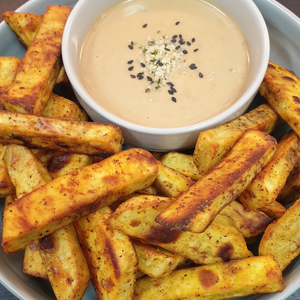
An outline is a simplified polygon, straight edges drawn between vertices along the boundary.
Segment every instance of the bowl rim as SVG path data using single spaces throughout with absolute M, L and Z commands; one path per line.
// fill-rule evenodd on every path
M 79 102 L 81 97 L 86 105 L 107 120 L 116 125 L 127 130 L 142 133 L 152 134 L 160 136 L 165 135 L 174 135 L 183 134 L 210 128 L 220 123 L 230 116 L 234 116 L 236 112 L 243 108 L 243 107 L 251 97 L 256 94 L 265 74 L 268 65 L 270 53 L 270 43 L 268 30 L 264 19 L 260 11 L 256 5 L 252 0 L 248 0 L 244 2 L 254 13 L 261 29 L 262 44 L 265 51 L 261 51 L 261 55 L 257 74 L 249 85 L 247 89 L 237 101 L 228 108 L 219 114 L 209 119 L 187 126 L 167 128 L 161 128 L 139 125 L 116 116 L 105 109 L 93 99 L 84 87 L 80 80 L 80 77 L 76 73 L 73 65 L 68 54 L 70 50 L 72 25 L 75 18 L 85 4 L 85 1 L 79 0 L 74 7 L 66 23 L 62 43 L 62 55 L 65 69 L 75 93 L 79 95 Z

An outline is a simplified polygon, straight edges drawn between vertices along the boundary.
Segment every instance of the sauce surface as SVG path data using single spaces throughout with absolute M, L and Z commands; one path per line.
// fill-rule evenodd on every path
M 198 0 L 135 0 L 123 1 L 113 5 L 103 12 L 91 26 L 86 36 L 81 52 L 80 63 L 81 73 L 85 87 L 92 97 L 107 110 L 118 117 L 137 124 L 152 127 L 170 128 L 191 125 L 209 119 L 230 107 L 241 95 L 249 75 L 249 55 L 247 42 L 240 28 L 232 18 L 209 2 Z M 152 68 L 157 71 L 161 63 L 164 72 L 151 72 Z M 166 56 L 160 62 L 157 57 L 161 53 Z M 172 52 L 175 57 L 170 59 Z M 173 62 L 174 68 L 170 69 Z

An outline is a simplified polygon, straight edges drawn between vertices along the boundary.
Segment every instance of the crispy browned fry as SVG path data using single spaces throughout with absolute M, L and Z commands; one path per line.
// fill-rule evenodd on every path
M 194 184 L 194 181 L 193 181 L 185 176 L 166 166 L 159 162 L 157 162 L 159 170 L 158 173 L 157 177 L 154 183 L 155 188 L 158 190 L 161 195 L 169 197 L 175 197 L 179 196 L 182 192 L 186 191 L 188 188 Z
M 195 165 L 193 160 L 193 156 L 181 153 L 175 152 L 169 152 L 162 157 L 161 162 L 164 165 L 186 176 L 195 181 L 199 180 L 204 176 L 199 174 L 199 172 Z
M 5 197 L 7 196 L 15 193 L 15 189 L 13 184 L 12 183 L 8 173 L 4 158 L 5 153 L 7 148 L 7 145 L 0 144 L 0 195 L 1 197 Z
M 42 115 L 43 116 L 51 118 L 62 119 L 60 120 L 88 121 L 88 118 L 86 112 L 85 112 L 78 107 L 74 102 L 65 98 L 52 93 L 43 110 Z
M 156 247 L 155 246 L 146 244 L 136 240 L 132 240 L 133 244 L 135 248 L 138 258 L 138 269 L 145 274 L 151 277 L 157 278 L 166 276 L 170 274 L 176 268 L 177 268 L 184 259 L 185 258 L 179 255 L 176 255 L 162 248 Z
M 292 131 L 283 136 L 277 145 L 274 155 L 270 161 L 256 177 L 240 196 L 239 199 L 247 211 L 264 207 L 265 205 L 273 203 L 284 186 L 289 174 L 300 157 L 299 144 L 300 146 L 299 137 Z
M 137 281 L 135 288 L 134 300 L 155 299 L 166 300 L 181 299 L 193 300 L 197 299 L 210 300 L 226 299 L 250 295 L 260 293 L 270 293 L 279 292 L 284 289 L 284 283 L 281 272 L 277 263 L 272 256 L 265 256 L 261 257 L 255 257 L 223 263 L 175 271 L 169 276 L 161 278 L 143 278 Z
M 299 217 L 300 211 L 300 198 L 285 212 L 285 214 L 273 223 L 269 225 L 264 234 L 259 245 L 259 255 L 273 255 L 279 264 L 282 271 L 290 264 L 293 259 L 297 257 L 300 253 L 300 221 Z
M 268 204 L 258 210 L 259 211 L 261 211 L 270 217 L 270 218 L 277 219 L 279 218 L 285 213 L 286 209 L 283 205 L 276 201 L 272 202 L 274 203 Z
M 5 111 L 0 111 L 0 142 L 7 143 L 12 143 L 26 146 L 30 148 L 39 148 L 59 150 L 65 152 L 91 155 L 108 156 L 121 150 L 123 142 L 123 137 L 119 128 L 114 125 L 102 123 L 74 121 L 61 120 L 31 115 L 27 115 L 18 113 L 13 113 Z
M 140 240 L 146 243 L 155 245 L 165 249 L 173 253 L 190 259 L 199 264 L 207 264 L 248 257 L 253 255 L 248 249 L 244 239 L 237 229 L 229 225 L 219 215 L 211 224 L 204 233 L 198 234 L 171 229 L 155 222 L 155 218 L 160 212 L 171 204 L 175 199 L 150 195 L 148 196 L 142 196 L 134 197 L 121 204 L 113 214 L 109 221 L 113 228 L 120 230 L 132 237 Z
M 0 94 L 5 88 L 6 90 L 7 85 L 11 84 L 16 74 L 17 68 L 19 64 L 21 61 L 22 60 L 16 57 L 1 57 L 0 55 Z
M 271 133 L 281 120 L 278 116 L 267 104 L 263 104 L 244 115 L 225 124 L 216 127 L 201 133 L 200 134 L 197 141 L 194 152 L 194 162 L 200 173 L 200 174 L 204 175 L 224 157 L 231 149 L 237 141 L 246 131 L 251 129 L 264 131 L 266 133 Z
M 26 46 L 29 47 L 34 38 L 38 32 L 40 26 L 42 22 L 43 17 L 42 15 L 26 13 L 10 12 L 4 12 L 2 15 L 3 20 L 5 21 L 16 34 L 19 38 L 22 43 Z
M 140 194 L 151 195 L 158 195 L 158 191 L 157 190 L 154 186 L 154 185 L 147 187 L 141 190 L 140 190 L 136 192 Z
M 300 161 L 298 161 L 291 172 L 288 177 L 285 185 L 281 191 L 277 198 L 277 202 L 278 201 L 284 205 L 288 205 L 300 198 Z
M 267 100 L 269 104 L 283 120 L 287 122 L 297 135 L 300 136 L 300 81 L 294 72 L 290 71 L 279 65 L 275 63 L 270 61 L 263 81 L 260 86 L 259 91 L 262 96 Z
M 242 204 L 236 201 L 233 201 L 220 212 L 220 215 L 224 216 L 229 219 L 232 225 L 236 227 L 241 234 L 246 238 L 251 238 L 257 236 L 265 230 L 269 224 L 275 221 L 262 212 L 256 211 L 247 212 L 244 208 Z
M 171 228 L 198 233 L 203 232 L 221 210 L 239 196 L 261 170 L 270 160 L 274 154 L 276 142 L 275 138 L 261 131 L 249 130 L 243 135 L 224 159 L 217 165 L 205 176 L 186 191 L 175 199 L 177 200 L 156 217 L 156 221 L 161 224 Z
M 0 94 L 0 101 L 6 110 L 39 115 L 41 115 L 43 109 L 51 94 L 62 65 L 61 58 L 61 45 L 63 32 L 65 23 L 71 11 L 72 7 L 53 5 L 47 7 L 37 34 L 24 56 L 18 67 L 16 75 L 12 83 L 7 86 Z
M 39 240 L 39 250 L 50 282 L 57 299 L 71 299 L 78 300 L 82 299 L 89 284 L 90 280 L 90 276 L 88 267 L 77 237 L 76 233 L 72 224 L 69 225 L 56 231 L 55 233 L 47 236 Z
M 68 225 L 73 221 L 102 207 L 109 205 L 121 197 L 151 185 L 155 179 L 158 171 L 156 161 L 150 153 L 141 149 L 130 149 L 111 156 L 96 164 L 94 164 L 59 177 L 24 196 L 10 206 L 10 210 L 5 210 L 2 241 L 2 245 L 6 252 L 16 252 L 22 249 L 33 241 L 54 232 L 58 229 Z
M 132 298 L 138 262 L 137 256 L 134 248 L 128 236 L 116 230 L 113 230 L 107 223 L 107 219 L 110 215 L 111 211 L 107 206 L 93 213 L 88 215 L 74 222 L 74 224 L 79 240 L 82 247 L 88 263 L 94 288 L 99 299 L 108 300 L 127 300 Z

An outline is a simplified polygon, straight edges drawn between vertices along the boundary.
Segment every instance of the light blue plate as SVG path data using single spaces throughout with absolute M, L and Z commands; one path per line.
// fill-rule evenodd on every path
M 269 30 L 271 46 L 271 60 L 293 71 L 300 77 L 300 40 L 299 36 L 300 28 L 300 19 L 276 1 L 272 0 L 254 0 L 265 19 Z M 2 247 L 0 247 L 0 282 L 18 298 L 24 300 L 53 300 L 55 297 L 48 282 L 28 276 L 22 273 L 22 268 L 23 252 L 9 255 L 4 253 Z M 258 295 L 240 298 L 244 300 L 281 300 L 285 299 L 297 290 L 300 286 L 300 256 L 291 263 L 284 273 L 286 289 L 281 293 L 266 295 Z M 2 23 L 0 26 L 0 56 L 16 56 L 21 58 L 25 52 L 25 48 L 6 24 Z M 58 4 L 72 6 L 76 3 L 76 0 L 31 0 L 18 9 L 19 12 L 27 12 L 39 14 L 43 14 L 47 6 L 51 4 Z M 97 298 L 92 286 L 90 286 L 83 300 L 96 300 Z M 256 98 L 253 105 L 257 106 L 261 100 Z M 0 233 L 2 237 L 2 220 L 0 220 Z M 0 210 L 2 213 L 3 203 L 0 203 Z

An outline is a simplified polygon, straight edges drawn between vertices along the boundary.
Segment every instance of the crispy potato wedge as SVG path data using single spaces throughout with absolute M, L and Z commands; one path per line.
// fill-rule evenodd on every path
M 19 38 L 20 40 L 25 46 L 29 47 L 32 42 L 37 34 L 40 26 L 42 22 L 43 17 L 42 15 L 25 13 L 11 12 L 4 12 L 2 15 L 3 20 L 6 22 Z
M 171 229 L 155 222 L 155 217 L 175 200 L 167 197 L 150 196 L 142 196 L 134 197 L 121 204 L 112 215 L 108 223 L 115 229 L 123 231 L 126 234 L 147 244 L 152 244 L 158 246 L 178 255 L 183 256 L 192 260 L 198 264 L 207 264 L 248 257 L 253 254 L 248 250 L 244 239 L 237 229 L 232 226 L 225 224 L 221 218 L 212 222 L 205 232 L 201 234 L 180 231 L 176 229 Z
M 226 299 L 250 295 L 260 293 L 270 293 L 279 292 L 284 289 L 284 283 L 281 272 L 277 263 L 272 256 L 264 256 L 260 257 L 253 257 L 245 259 L 187 269 L 175 271 L 169 276 L 157 279 L 153 278 L 143 278 L 137 281 L 133 300 L 155 299 L 166 300 L 181 299 L 193 300 L 196 299 L 211 300 Z
M 217 214 L 227 205 L 237 198 L 246 188 L 260 171 L 270 160 L 274 154 L 276 142 L 275 138 L 261 131 L 249 130 L 243 135 L 224 159 L 217 165 L 205 176 L 186 191 L 177 197 L 175 202 L 167 208 L 156 217 L 156 221 L 161 224 L 171 228 L 198 233 L 202 233 L 214 219 Z
M 21 61 L 21 59 L 16 57 L 1 57 L 0 55 L 0 93 L 7 88 L 8 85 L 11 84 L 16 74 L 18 65 Z
M 298 77 L 292 72 L 275 63 L 270 61 L 265 75 L 259 89 L 260 94 L 264 97 L 272 108 L 284 121 L 288 123 L 295 133 L 300 137 L 300 81 Z
M 256 130 L 260 130 L 268 134 L 272 132 L 279 123 L 280 119 L 276 113 L 266 104 L 264 104 L 252 110 L 248 113 L 240 117 L 229 122 L 211 129 L 204 132 L 200 133 L 196 144 L 193 157 L 194 159 L 194 163 L 198 169 L 201 175 L 205 175 L 214 166 L 221 161 L 221 160 L 232 148 L 237 141 L 246 131 L 251 129 Z
M 70 299 L 78 300 L 82 299 L 89 284 L 90 280 L 90 275 L 88 267 L 77 237 L 76 233 L 72 224 L 69 225 L 56 231 L 54 234 L 51 234 L 39 240 L 39 251 L 41 256 L 50 282 L 57 299 Z
M 294 202 L 298 199 L 300 198 L 300 161 L 298 161 L 289 175 L 286 181 L 285 185 L 279 194 L 276 200 L 286 206 Z
M 269 217 L 264 213 L 259 211 L 255 211 L 247 212 L 244 208 L 242 204 L 236 201 L 233 201 L 220 212 L 220 216 L 221 215 L 229 219 L 232 225 L 236 227 L 241 234 L 242 234 L 244 238 L 250 238 L 255 237 L 264 232 L 268 225 L 274 221 L 274 219 Z
M 154 278 L 163 277 L 171 274 L 173 270 L 177 268 L 184 259 L 185 258 L 179 255 L 176 255 L 162 248 L 151 245 L 146 244 L 136 240 L 132 240 L 133 244 L 137 254 L 138 260 L 138 269 L 145 274 L 149 276 Z
M 2 245 L 6 252 L 16 252 L 22 249 L 33 241 L 54 232 L 58 229 L 68 225 L 75 220 L 92 212 L 102 207 L 109 205 L 121 197 L 151 185 L 155 179 L 158 171 L 156 161 L 150 153 L 141 149 L 129 149 L 112 156 L 96 164 L 94 164 L 59 177 L 24 196 L 10 206 L 10 209 L 4 211 Z
M 64 120 L 84 121 L 88 121 L 88 118 L 86 112 L 85 112 L 78 107 L 74 102 L 65 98 L 52 93 L 45 106 L 42 113 L 42 116 Z
M 300 221 L 299 217 L 300 211 L 300 198 L 285 212 L 285 214 L 273 223 L 268 226 L 260 242 L 259 247 L 259 255 L 273 255 L 279 264 L 282 271 L 290 264 L 290 262 L 300 254 Z
M 65 23 L 71 11 L 71 7 L 56 5 L 49 5 L 46 10 L 41 24 L 33 42 L 31 43 L 18 67 L 15 77 L 12 83 L 7 86 L 0 94 L 0 101 L 6 110 L 28 114 L 41 115 L 43 109 L 51 94 L 62 65 L 61 56 L 61 45 L 63 32 Z
M 280 218 L 286 211 L 286 209 L 283 205 L 276 201 L 273 202 L 273 203 L 265 205 L 265 206 L 257 210 L 260 211 L 261 211 L 271 218 L 276 219 Z
M 6 152 L 7 146 L 8 145 L 0 144 L 0 195 L 1 197 L 5 197 L 12 194 L 15 194 L 15 188 L 9 176 L 5 162 L 4 157 Z
M 134 291 L 134 284 L 136 276 L 138 261 L 136 252 L 128 236 L 116 230 L 114 230 L 107 224 L 107 220 L 110 215 L 111 211 L 107 206 L 95 212 L 77 220 L 74 224 L 79 240 L 85 254 L 89 267 L 94 288 L 99 299 L 108 300 L 126 300 L 131 299 Z
M 141 190 L 137 191 L 139 194 L 152 195 L 158 195 L 158 191 L 157 190 L 154 186 L 154 185 L 147 187 Z
M 121 151 L 123 140 L 122 134 L 118 127 L 109 124 L 92 122 L 85 122 L 61 120 L 31 115 L 27 115 L 18 113 L 13 113 L 5 111 L 0 111 L 0 142 L 17 144 L 26 146 L 30 148 L 38 148 L 59 150 L 65 152 L 92 155 L 107 156 Z
M 161 162 L 164 165 L 182 174 L 195 181 L 197 181 L 203 177 L 199 172 L 195 165 L 193 160 L 193 156 L 182 153 L 174 152 L 169 152 L 162 157 Z
M 157 163 L 159 171 L 156 179 L 154 182 L 154 186 L 158 191 L 161 195 L 169 197 L 175 197 L 179 196 L 182 192 L 186 191 L 188 188 L 194 184 L 194 181 L 193 181 L 185 176 L 170 168 L 164 165 L 160 162 L 158 161 Z
M 270 161 L 256 177 L 240 196 L 239 200 L 248 211 L 264 207 L 266 205 L 274 202 L 285 184 L 289 174 L 298 160 L 300 159 L 300 142 L 298 136 L 293 132 L 289 132 L 283 136 L 277 145 L 274 155 Z

